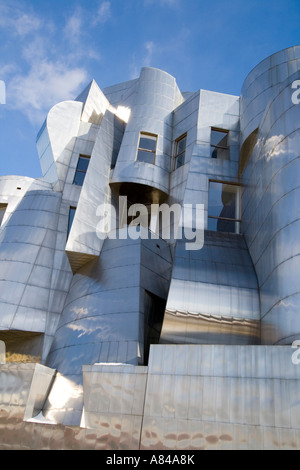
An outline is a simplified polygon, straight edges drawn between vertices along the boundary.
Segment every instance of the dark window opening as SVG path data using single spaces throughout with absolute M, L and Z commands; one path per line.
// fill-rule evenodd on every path
M 176 140 L 175 145 L 175 169 L 176 169 L 184 165 L 185 161 L 186 144 L 187 136 L 186 134 Z
M 225 130 L 212 128 L 211 131 L 211 158 L 214 158 L 224 160 L 229 160 L 229 131 Z
M 166 302 L 163 298 L 156 296 L 156 295 L 145 290 L 144 313 L 144 364 L 147 365 L 149 357 L 149 352 L 151 344 L 158 344 L 159 342 L 162 326 L 166 304 Z
M 139 143 L 137 155 L 137 161 L 144 162 L 152 164 L 155 164 L 155 160 L 157 141 L 157 135 L 144 133 L 141 133 Z
M 70 207 L 69 212 L 68 224 L 67 237 L 69 236 L 71 230 L 75 215 L 76 209 L 76 207 Z
M 208 213 L 208 230 L 223 232 L 240 233 L 240 225 L 241 221 L 240 216 L 240 186 L 236 184 L 210 181 L 209 190 Z
M 80 155 L 78 161 L 76 170 L 73 182 L 73 184 L 80 186 L 82 186 L 84 181 L 85 177 L 88 167 L 90 159 L 90 156 Z

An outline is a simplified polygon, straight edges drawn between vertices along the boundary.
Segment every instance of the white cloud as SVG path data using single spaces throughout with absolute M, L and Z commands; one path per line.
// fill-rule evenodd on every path
M 5 79 L 5 78 L 13 73 L 17 72 L 18 68 L 15 64 L 5 64 L 5 65 L 0 63 L 0 79 Z
M 94 50 L 88 41 L 90 36 L 86 32 L 85 24 L 84 22 L 85 16 L 85 12 L 81 8 L 77 8 L 73 15 L 67 20 L 65 27 L 63 31 L 64 39 L 66 39 L 70 47 L 70 50 L 68 54 L 69 63 L 73 62 L 77 63 L 83 59 L 94 59 L 98 60 L 100 55 L 98 51 Z
M 7 106 L 20 111 L 26 115 L 33 124 L 40 124 L 45 118 L 50 108 L 58 102 L 75 98 L 90 79 L 83 65 L 89 60 L 99 60 L 99 52 L 94 50 L 89 41 L 90 37 L 84 29 L 86 19 L 80 6 L 74 10 L 72 16 L 68 17 L 63 28 L 58 28 L 51 19 L 47 20 L 43 15 L 39 16 L 22 3 L 12 0 L 8 5 L 0 0 L 0 29 L 4 29 L 7 34 L 7 38 L 14 42 L 16 35 L 20 38 L 9 63 L 0 63 L 0 79 L 5 79 L 7 87 Z M 108 17 L 110 10 L 110 2 L 102 2 L 97 19 L 103 21 Z
M 82 22 L 82 15 L 81 13 L 78 9 L 67 21 L 64 30 L 64 34 L 65 36 L 71 43 L 76 44 L 79 42 L 81 34 Z
M 88 79 L 86 71 L 81 68 L 73 68 L 60 62 L 53 62 L 45 60 L 42 62 L 35 62 L 27 75 L 17 75 L 9 83 L 7 93 L 8 97 L 7 101 L 15 108 L 24 112 L 34 124 L 39 123 L 45 118 L 45 115 L 53 105 L 63 100 L 74 99 Z
M 35 31 L 39 30 L 41 26 L 41 24 L 40 20 L 36 17 L 27 15 L 28 14 L 22 14 L 15 20 L 14 25 L 17 32 L 20 36 L 24 36 Z
M 19 36 L 23 37 L 40 29 L 42 25 L 41 19 L 33 13 L 25 12 L 20 8 L 18 3 L 13 2 L 9 5 L 1 0 L 0 3 L 0 27 L 8 30 Z
M 131 71 L 130 75 L 132 79 L 136 78 L 139 76 L 140 70 L 142 67 L 149 67 L 152 65 L 153 57 L 155 50 L 155 45 L 153 41 L 148 41 L 143 44 L 143 57 L 139 60 L 137 62 L 135 54 L 133 57 L 132 62 L 130 67 Z
M 93 21 L 93 26 L 97 25 L 100 23 L 105 23 L 111 16 L 111 2 L 109 1 L 106 1 L 102 2 Z
M 154 43 L 151 41 L 149 41 L 145 43 L 146 54 L 143 60 L 143 66 L 148 67 L 151 65 L 151 62 L 154 50 Z

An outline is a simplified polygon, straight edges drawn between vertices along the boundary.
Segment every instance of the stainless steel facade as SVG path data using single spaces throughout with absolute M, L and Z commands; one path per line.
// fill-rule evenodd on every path
M 51 109 L 37 137 L 37 147 L 44 178 L 35 180 L 27 177 L 6 176 L 0 178 L 0 207 L 3 217 L 0 230 L 0 340 L 6 344 L 7 364 L 0 365 L 0 448 L 85 448 L 106 449 L 299 448 L 299 367 L 291 361 L 293 341 L 300 338 L 299 291 L 298 207 L 300 142 L 300 107 L 292 98 L 300 72 L 300 45 L 271 55 L 252 70 L 244 82 L 240 97 L 207 91 L 181 92 L 172 76 L 154 68 L 144 68 L 137 79 L 109 87 L 102 92 L 94 80 L 75 101 L 61 102 Z M 196 203 L 204 214 L 204 245 L 187 248 L 187 238 L 177 239 L 178 231 L 194 231 L 197 220 Z M 154 205 L 160 205 L 162 220 L 172 205 L 190 209 L 186 218 L 169 217 L 170 237 L 164 237 L 157 224 L 160 219 L 151 210 Z M 99 235 L 103 215 L 108 205 L 116 215 L 115 224 L 106 238 Z M 140 205 L 147 208 L 139 233 L 131 217 L 139 214 Z M 6 431 L 14 422 L 19 431 L 19 444 Z M 84 159 L 86 165 L 80 169 L 80 158 Z
M 300 445 L 299 421 L 300 417 L 299 395 L 300 369 L 294 366 L 291 360 L 291 348 L 287 346 L 171 345 L 153 345 L 151 349 L 148 366 L 137 366 L 122 364 L 99 364 L 83 366 L 84 410 L 81 426 L 65 425 L 48 421 L 38 410 L 38 405 L 42 407 L 41 394 L 51 387 L 54 371 L 44 366 L 33 364 L 7 364 L 1 367 L 0 379 L 1 393 L 0 434 L 1 438 L 1 449 L 57 449 L 78 450 L 82 449 L 101 450 L 190 450 L 194 452 L 198 450 L 298 450 Z

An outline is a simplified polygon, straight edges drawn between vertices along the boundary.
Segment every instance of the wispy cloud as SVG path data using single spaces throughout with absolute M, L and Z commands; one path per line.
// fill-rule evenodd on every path
M 139 59 L 136 58 L 136 55 L 133 56 L 132 61 L 130 68 L 131 72 L 131 74 L 130 72 L 131 78 L 136 78 L 139 76 L 140 70 L 143 67 L 150 67 L 152 64 L 154 54 L 155 50 L 155 43 L 152 41 L 148 41 L 143 44 L 142 55 L 143 56 Z
M 13 33 L 23 37 L 27 35 L 40 29 L 42 24 L 41 20 L 38 16 L 31 12 L 27 12 L 20 10 L 15 2 L 11 2 L 9 5 L 7 2 L 0 1 L 0 27 L 7 29 Z
M 60 101 L 74 98 L 79 88 L 85 84 L 88 78 L 85 70 L 81 68 L 74 68 L 59 62 L 53 62 L 45 60 L 44 62 L 35 62 L 27 74 L 23 74 L 15 75 L 9 85 L 9 100 L 11 100 L 13 107 L 20 110 L 26 114 L 32 123 L 40 123 L 45 117 L 45 112 L 56 103 Z
M 64 30 L 64 34 L 65 38 L 71 42 L 72 44 L 76 44 L 80 41 L 82 24 L 82 16 L 80 11 L 76 10 L 72 16 L 67 20 Z
M 95 26 L 101 23 L 103 24 L 104 23 L 108 21 L 111 16 L 111 2 L 109 1 L 103 1 L 100 5 L 96 14 L 93 21 L 93 26 Z
M 151 64 L 151 62 L 154 50 L 154 42 L 150 41 L 149 41 L 145 43 L 145 47 L 146 53 L 143 60 L 143 66 L 149 67 Z
M 42 16 L 20 2 L 15 1 L 8 5 L 0 0 L 0 29 L 5 30 L 8 38 L 13 44 L 17 35 L 20 47 L 14 50 L 10 63 L 0 64 L 1 79 L 5 78 L 7 86 L 7 105 L 24 113 L 35 126 L 42 122 L 50 108 L 59 101 L 75 98 L 82 88 L 90 79 L 84 65 L 84 60 L 99 57 L 90 45 L 87 38 L 83 39 L 83 33 L 82 16 L 79 9 L 75 10 L 72 16 L 67 19 L 63 28 L 59 28 Z

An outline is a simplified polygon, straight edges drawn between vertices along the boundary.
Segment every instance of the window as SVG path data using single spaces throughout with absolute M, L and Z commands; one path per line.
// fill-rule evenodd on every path
M 240 233 L 240 186 L 236 184 L 226 183 L 222 182 L 210 181 L 209 188 L 208 217 L 208 230 L 223 232 Z
M 145 133 L 141 133 L 140 135 L 138 151 L 137 156 L 137 160 L 141 162 L 147 162 L 145 163 L 155 164 L 155 158 L 157 142 L 157 135 Z
M 175 169 L 176 169 L 184 165 L 185 161 L 185 157 L 186 145 L 187 134 L 186 134 L 182 136 L 175 141 Z
M 89 164 L 90 158 L 89 156 L 81 155 L 80 154 L 78 161 L 76 170 L 73 182 L 73 184 L 77 185 L 82 186 L 84 181 L 87 170 Z
M 67 237 L 69 236 L 73 222 L 76 210 L 76 207 L 72 207 L 72 205 L 69 210 L 68 227 L 67 233 Z
M 1 204 L 0 202 L 0 226 L 1 226 L 5 213 L 7 206 L 7 204 Z
M 229 145 L 228 143 L 229 131 L 220 129 L 212 128 L 211 131 L 211 157 L 223 160 L 229 160 Z

